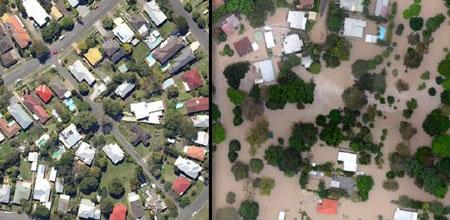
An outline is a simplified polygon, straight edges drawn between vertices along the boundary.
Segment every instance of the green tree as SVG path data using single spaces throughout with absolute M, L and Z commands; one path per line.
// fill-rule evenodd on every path
M 44 42 L 40 41 L 34 41 L 30 48 L 32 56 L 36 58 L 42 63 L 43 63 L 48 59 L 50 55 L 50 51 L 48 47 L 46 46 Z
M 356 179 L 357 192 L 359 196 L 362 201 L 367 201 L 369 196 L 369 192 L 372 190 L 374 183 L 373 179 L 371 176 L 363 175 L 359 175 L 361 176 L 357 176 Z
M 417 68 L 420 66 L 423 59 L 423 55 L 416 50 L 416 49 L 409 47 L 405 56 L 404 57 L 404 63 L 403 63 L 406 67 L 413 68 Z
M 103 19 L 102 22 L 103 27 L 107 30 L 112 30 L 113 28 L 114 23 L 113 22 L 112 18 L 108 17 L 107 17 Z
M 86 195 L 88 195 L 91 193 L 96 191 L 99 185 L 99 183 L 97 179 L 93 177 L 86 177 L 84 178 L 83 178 L 79 185 L 79 188 L 82 193 Z
M 239 215 L 245 220 L 256 220 L 259 214 L 259 205 L 258 203 L 254 201 L 249 199 L 242 202 L 239 209 Z
M 45 220 L 50 219 L 50 210 L 46 207 L 42 205 L 38 205 L 32 214 L 33 217 L 40 220 Z
M 262 170 L 264 166 L 264 164 L 262 160 L 258 158 L 252 158 L 250 161 L 250 171 L 254 173 L 259 174 Z
M 108 191 L 110 196 L 116 199 L 118 199 L 122 198 L 124 193 L 125 193 L 125 189 L 120 180 L 116 178 L 117 179 L 113 179 L 111 183 L 108 186 Z
M 290 147 L 284 150 L 283 151 L 281 157 L 278 163 L 278 168 L 282 171 L 283 171 L 286 176 L 292 176 L 298 173 L 300 170 L 302 160 L 300 153 L 296 150 Z
M 226 137 L 225 129 L 224 128 L 221 124 L 217 122 L 218 123 L 214 123 L 212 127 L 212 141 L 214 144 L 218 144 L 224 141 Z
M 252 147 L 251 153 L 252 152 L 254 152 L 253 147 L 256 151 L 255 147 L 259 147 L 268 140 L 269 136 L 269 123 L 266 118 L 261 118 L 254 123 L 247 134 L 245 139 Z
M 50 43 L 55 39 L 56 39 L 60 36 L 61 32 L 61 30 L 60 26 L 57 22 L 53 21 L 50 21 L 45 28 L 41 29 L 41 34 L 44 41 Z
M 261 177 L 260 180 L 258 188 L 259 188 L 260 195 L 264 195 L 269 196 L 271 194 L 271 190 L 275 187 L 275 180 L 271 178 L 267 177 Z
M 121 102 L 117 100 L 109 99 L 105 99 L 103 103 L 103 109 L 105 113 L 106 114 L 111 117 L 115 119 L 116 119 L 122 115 L 123 109 Z
M 264 156 L 264 158 L 269 165 L 276 166 L 279 164 L 282 159 L 283 155 L 283 149 L 281 146 L 277 146 L 271 145 L 266 150 Z
M 9 9 L 9 1 L 7 0 L 0 0 L 0 16 L 3 16 L 4 12 L 5 14 Z
M 434 154 L 438 156 L 445 157 L 446 157 L 450 156 L 450 135 L 446 134 L 441 134 L 433 138 L 432 143 L 432 149 Z
M 289 138 L 289 147 L 295 148 L 297 150 L 301 152 L 304 151 L 309 151 L 313 145 L 317 142 L 318 138 L 317 136 L 318 134 L 318 128 L 312 123 L 305 123 L 299 122 L 301 123 L 296 123 L 293 127 L 291 136 Z
M 430 31 L 431 33 L 437 30 L 445 20 L 445 16 L 441 13 L 440 13 L 436 15 L 427 19 L 426 24 L 427 31 Z
M 422 29 L 424 23 L 424 19 L 421 17 L 414 17 L 410 18 L 409 22 L 410 26 L 413 31 L 418 31 Z
M 108 198 L 102 198 L 102 200 L 100 202 L 100 210 L 104 217 L 109 217 L 112 212 L 114 207 L 114 203 Z
M 74 24 L 73 19 L 72 17 L 63 17 L 59 22 L 61 29 L 68 31 L 72 30 L 74 28 Z
M 239 89 L 241 79 L 243 79 L 244 78 L 246 73 L 250 70 L 250 63 L 248 62 L 238 62 L 227 66 L 223 72 L 229 86 L 234 89 Z
M 445 90 L 441 93 L 440 97 L 441 103 L 445 105 L 450 105 L 450 90 Z
M 248 165 L 243 163 L 239 161 L 238 161 L 234 163 L 231 170 L 235 179 L 235 181 L 239 181 L 248 178 L 249 172 L 249 167 Z
M 78 84 L 78 89 L 81 95 L 86 96 L 88 95 L 90 90 L 89 91 L 89 87 L 86 82 L 83 82 Z
M 175 17 L 173 21 L 176 26 L 178 30 L 182 35 L 186 34 L 189 30 L 189 27 L 187 22 L 185 18 L 181 16 L 176 16 L 178 17 Z
M 87 133 L 93 133 L 97 131 L 98 127 L 97 117 L 92 113 L 89 111 L 82 111 L 84 112 L 80 112 L 78 116 L 76 117 L 75 124 L 82 132 Z
M 448 53 L 445 59 L 441 61 L 438 65 L 438 72 L 442 75 L 446 77 L 450 77 L 450 53 Z
M 236 195 L 235 193 L 230 191 L 230 192 L 227 193 L 226 200 L 227 203 L 232 204 L 234 203 L 236 199 Z
M 229 99 L 233 104 L 237 106 L 242 104 L 242 103 L 246 98 L 247 96 L 246 92 L 237 89 L 229 88 L 227 90 L 227 95 Z
M 426 118 L 422 124 L 422 127 L 427 134 L 431 136 L 435 136 L 443 133 L 447 131 L 450 126 L 450 122 L 449 118 L 445 115 L 444 115 L 440 109 L 435 109 L 428 114 Z
M 326 127 L 321 131 L 319 135 L 320 139 L 326 143 L 327 145 L 336 147 L 337 146 L 343 141 L 344 137 L 344 135 L 339 127 Z
M 353 110 L 357 110 L 363 108 L 368 103 L 367 98 L 367 97 L 364 92 L 365 91 L 362 91 L 356 87 L 352 86 L 345 89 L 341 96 L 346 107 Z

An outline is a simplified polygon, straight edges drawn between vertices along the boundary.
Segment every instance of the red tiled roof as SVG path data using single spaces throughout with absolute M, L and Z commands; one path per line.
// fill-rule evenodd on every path
M 41 85 L 37 87 L 35 91 L 38 96 L 42 99 L 44 103 L 48 103 L 51 99 L 53 95 L 53 93 L 50 88 L 45 85 Z
M 23 96 L 24 99 L 23 104 L 34 114 L 38 116 L 40 122 L 43 124 L 48 121 L 50 117 L 49 116 L 45 109 L 41 106 L 38 100 L 33 96 L 29 94 Z
M 190 90 L 193 90 L 203 86 L 203 81 L 197 69 L 195 69 L 184 73 L 182 77 L 183 81 L 187 83 Z
M 177 194 L 182 195 L 183 195 L 186 190 L 190 187 L 191 183 L 191 181 L 187 178 L 183 176 L 179 176 L 178 178 L 173 181 L 172 186 L 172 190 L 176 192 Z
M 0 129 L 6 136 L 6 137 L 10 138 L 12 137 L 19 132 L 21 128 L 20 127 L 18 124 L 19 123 L 14 123 L 13 125 L 9 126 L 7 121 L 6 120 L 2 118 L 1 120 L 0 118 Z
M 237 52 L 241 57 L 253 51 L 253 49 L 251 45 L 251 43 L 248 37 L 244 37 L 244 38 L 240 40 L 233 43 L 234 46 Z
M 190 157 L 197 160 L 203 161 L 205 158 L 206 151 L 205 148 L 201 147 L 193 146 L 189 146 L 187 150 L 186 154 Z
M 226 22 L 222 24 L 221 28 L 224 33 L 229 36 L 229 35 L 233 34 L 236 30 L 233 26 L 233 25 L 227 22 Z
M 322 202 L 317 205 L 317 207 L 316 211 L 321 214 L 331 214 L 336 215 L 337 213 L 337 200 L 327 199 L 323 199 Z
M 16 15 L 4 14 L 2 18 L 3 21 L 7 26 L 11 32 L 14 39 L 20 47 L 21 48 L 26 48 L 29 44 L 31 41 L 31 39 L 27 31 L 23 26 L 21 22 L 17 16 Z
M 112 220 L 124 220 L 126 219 L 127 207 L 124 205 L 120 203 L 116 203 L 118 204 L 115 204 L 112 214 L 111 214 L 109 219 Z
M 205 97 L 200 97 L 202 98 L 193 98 L 185 102 L 188 114 L 205 111 L 208 111 L 209 109 L 209 98 Z
M 302 9 L 312 9 L 314 4 L 314 0 L 300 0 L 299 5 L 298 3 L 297 8 Z

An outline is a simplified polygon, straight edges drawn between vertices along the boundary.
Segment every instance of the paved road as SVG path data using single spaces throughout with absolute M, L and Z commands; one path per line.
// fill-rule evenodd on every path
M 100 1 L 98 8 L 91 12 L 83 18 L 83 25 L 76 23 L 73 30 L 65 34 L 65 38 L 62 40 L 54 42 L 50 47 L 51 52 L 52 51 L 57 49 L 60 53 L 66 49 L 82 35 L 90 28 L 94 25 L 94 23 L 114 8 L 121 0 L 109 0 L 105 1 Z M 23 79 L 25 78 L 40 68 L 43 64 L 39 63 L 38 59 L 32 59 L 21 64 L 12 71 L 8 73 L 2 75 L 5 85 L 13 85 L 17 79 Z M 54 63 L 58 56 L 53 56 L 44 64 Z
M 186 11 L 185 12 L 184 7 L 180 0 L 168 0 L 171 5 L 173 10 L 174 10 L 175 14 L 185 17 L 188 23 L 190 32 L 192 33 L 206 52 L 208 55 L 209 53 L 209 33 L 199 28 L 196 22 L 192 19 L 192 15 Z
M 30 220 L 30 219 L 27 215 L 23 214 L 19 214 L 21 215 L 14 213 L 0 211 L 0 220 Z
M 206 186 L 199 196 L 198 196 L 196 200 L 186 207 L 185 206 L 183 210 L 180 214 L 178 218 L 179 219 L 183 220 L 188 219 L 192 219 L 193 214 L 197 213 L 202 207 L 208 203 L 209 195 L 209 186 Z

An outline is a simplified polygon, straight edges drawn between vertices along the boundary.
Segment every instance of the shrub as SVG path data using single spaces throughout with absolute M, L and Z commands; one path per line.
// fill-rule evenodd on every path
M 264 166 L 264 164 L 262 160 L 257 158 L 252 158 L 250 161 L 250 171 L 254 173 L 259 174 L 263 168 Z
M 231 170 L 235 179 L 235 181 L 239 181 L 248 178 L 249 172 L 249 167 L 248 165 L 243 163 L 239 161 L 235 162 L 237 163 L 234 163 Z
M 374 182 L 371 176 L 363 175 L 356 177 L 356 181 L 357 193 L 362 201 L 367 201 L 369 196 L 369 193 L 373 187 L 374 183 Z
M 417 129 L 413 127 L 411 123 L 405 121 L 401 121 L 400 124 L 399 131 L 403 140 L 407 140 L 411 139 L 411 137 L 417 133 Z
M 245 220 L 256 220 L 259 214 L 259 204 L 256 202 L 252 200 L 246 200 L 242 202 L 239 209 L 239 215 Z
M 248 62 L 238 62 L 227 66 L 223 72 L 229 86 L 234 89 L 238 89 L 240 85 L 240 80 L 244 78 L 246 73 L 249 71 L 250 67 L 250 63 Z
M 226 200 L 227 203 L 232 204 L 234 203 L 236 199 L 236 195 L 235 193 L 230 191 L 230 192 L 227 193 Z
M 235 139 L 234 139 L 230 141 L 229 146 L 229 151 L 240 151 L 241 149 L 241 145 L 239 141 Z
M 403 32 L 404 28 L 404 25 L 402 24 L 398 24 L 400 25 L 397 25 L 395 32 L 396 35 L 401 36 Z
M 421 30 L 423 26 L 424 20 L 422 17 L 412 17 L 409 22 L 410 26 L 413 31 L 417 31 Z
M 388 191 L 397 191 L 399 189 L 399 185 L 397 181 L 393 180 L 385 180 L 383 183 L 383 188 L 387 190 Z
M 432 143 L 432 149 L 433 153 L 437 155 L 437 156 L 446 157 L 450 156 L 450 135 L 445 134 L 441 134 L 433 138 Z
M 320 73 L 321 69 L 321 64 L 318 62 L 313 62 L 308 69 L 308 71 L 314 74 L 316 74 Z
M 224 141 L 226 137 L 225 130 L 223 126 L 219 123 L 214 123 L 212 127 L 212 141 L 214 144 L 218 144 Z

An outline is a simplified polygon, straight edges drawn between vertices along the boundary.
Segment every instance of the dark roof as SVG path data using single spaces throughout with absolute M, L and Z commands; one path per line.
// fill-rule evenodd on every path
M 165 64 L 171 58 L 175 55 L 185 46 L 182 40 L 178 37 L 173 36 L 168 39 L 167 40 L 166 44 L 163 46 L 158 47 L 154 52 L 154 56 L 161 64 Z
M 67 90 L 64 85 L 64 82 L 61 80 L 56 78 L 52 78 L 49 84 L 49 85 L 52 90 L 60 99 L 64 99 L 64 94 Z
M 0 36 L 6 36 L 6 34 L 5 30 L 1 24 L 0 26 Z
M 202 78 L 197 69 L 194 69 L 183 74 L 182 79 L 188 86 L 190 90 L 193 90 L 203 86 L 203 82 Z
M 16 62 L 17 64 L 17 61 L 12 55 L 9 51 L 8 53 L 1 54 L 0 57 L 2 64 L 4 67 L 8 68 L 15 64 Z
M 1 40 L 0 38 L 0 53 L 3 54 L 7 52 L 12 49 L 13 49 L 13 47 L 10 41 L 5 37 L 4 36 Z
M 173 64 L 171 67 L 171 74 L 176 74 L 182 70 L 185 66 L 191 63 L 197 59 L 191 49 L 192 48 L 186 48 L 182 50 L 180 55 L 176 58 L 175 59 Z
M 131 25 L 132 25 L 134 29 L 138 30 L 144 25 L 146 25 L 148 29 L 149 28 L 148 23 L 144 18 L 144 17 L 137 13 L 131 16 Z
M 103 48 L 105 56 L 110 57 L 112 57 L 115 52 L 120 49 L 120 45 L 113 39 L 109 39 L 103 43 Z
M 314 4 L 314 0 L 300 0 L 297 6 L 297 8 L 302 10 L 305 9 L 312 9 Z
M 251 43 L 248 37 L 244 37 L 244 38 L 240 40 L 233 43 L 234 46 L 237 52 L 241 57 L 253 51 L 251 44 Z
M 335 175 L 333 175 L 332 178 L 333 181 L 336 181 L 340 183 L 339 186 L 340 189 L 344 189 L 348 193 L 351 195 L 355 190 L 355 182 L 354 178 L 350 177 L 341 176 Z
M 193 98 L 187 101 L 186 102 L 185 104 L 187 109 L 187 113 L 189 114 L 198 112 L 207 111 L 209 110 L 209 98 L 207 97 L 201 97 L 199 98 Z
M 115 64 L 119 62 L 122 58 L 126 56 L 125 50 L 122 48 L 121 48 L 111 57 L 111 61 Z
M 136 218 L 140 218 L 144 215 L 144 211 L 140 200 L 135 200 L 137 201 L 129 202 L 129 203 L 132 215 Z
M 143 142 L 143 145 L 148 146 L 149 144 L 150 134 L 144 132 L 139 126 L 136 125 L 131 128 L 131 129 L 134 134 L 135 134 L 132 140 L 132 144 L 135 146 L 139 145 L 139 143 Z

